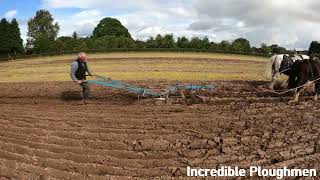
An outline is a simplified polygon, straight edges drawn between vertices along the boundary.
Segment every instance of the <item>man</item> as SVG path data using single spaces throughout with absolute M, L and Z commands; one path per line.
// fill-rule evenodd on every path
M 93 76 L 93 74 L 91 72 L 87 63 L 87 58 L 86 53 L 82 52 L 81 51 L 78 55 L 78 59 L 71 63 L 71 70 L 70 75 L 72 80 L 76 83 L 80 85 L 83 89 L 83 93 L 82 100 L 84 104 L 87 104 L 87 100 L 89 99 L 90 93 L 90 86 L 88 82 L 86 80 L 86 74 L 87 72 L 89 76 Z

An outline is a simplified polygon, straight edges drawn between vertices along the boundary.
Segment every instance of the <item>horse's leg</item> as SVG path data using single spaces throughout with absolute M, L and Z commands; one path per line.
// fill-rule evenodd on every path
M 306 85 L 306 84 L 308 81 L 308 77 L 302 74 L 301 74 L 298 76 L 297 83 L 298 81 L 297 85 L 298 89 L 297 87 L 294 100 L 294 102 L 298 102 L 299 100 L 300 91 L 305 87 L 299 87 L 305 85 Z
M 300 91 L 302 88 L 296 88 L 295 91 L 294 95 L 294 99 L 290 101 L 289 100 L 289 105 L 291 103 L 295 103 L 299 101 Z
M 301 87 L 298 86 L 302 86 L 300 85 L 303 84 L 303 83 L 300 78 L 302 76 L 298 76 L 296 82 L 295 80 L 294 84 L 292 84 L 294 87 L 299 87 L 297 88 L 295 89 L 294 98 L 295 99 L 289 102 L 291 103 L 293 102 L 294 103 L 299 101 L 299 98 Z
M 272 75 L 271 83 L 270 83 L 268 88 L 271 90 L 274 90 L 274 85 L 277 79 L 276 64 L 276 62 L 277 56 L 273 56 L 271 59 L 271 77 Z
M 300 90 L 302 89 L 299 88 L 297 89 L 296 89 L 293 102 L 298 102 L 299 100 Z
M 270 84 L 269 87 L 270 90 L 274 90 L 274 85 L 277 79 L 277 75 L 274 71 L 272 74 L 272 79 Z
M 318 99 L 318 97 L 320 93 L 320 82 L 315 82 L 315 95 L 314 100 L 317 101 Z

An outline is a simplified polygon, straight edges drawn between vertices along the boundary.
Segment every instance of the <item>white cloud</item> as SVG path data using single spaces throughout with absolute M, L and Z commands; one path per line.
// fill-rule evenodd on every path
M 63 0 L 44 0 L 44 6 L 51 8 L 68 8 L 72 7 L 81 8 L 90 8 L 91 5 L 94 4 L 92 1 L 84 0 L 72 0 L 67 1 Z
M 91 35 L 92 32 L 94 28 L 103 17 L 101 12 L 97 10 L 84 10 L 80 12 L 73 15 L 68 18 L 61 19 L 57 19 L 58 22 L 60 26 L 60 35 L 65 36 L 71 35 L 75 30 L 80 36 L 86 36 Z
M 57 19 L 61 27 L 60 35 L 69 35 L 76 30 L 82 35 L 90 35 L 93 29 L 103 17 L 110 16 L 118 19 L 128 28 L 130 33 L 136 38 L 142 39 L 159 34 L 172 33 L 176 36 L 183 35 L 188 37 L 197 36 L 207 36 L 212 40 L 218 42 L 222 40 L 232 40 L 239 37 L 248 38 L 253 45 L 258 46 L 262 43 L 277 44 L 290 48 L 308 48 L 310 40 L 320 40 L 320 31 L 316 30 L 320 28 L 320 2 L 312 0 L 306 0 L 302 1 L 296 0 L 232 0 L 225 1 L 217 0 L 141 0 L 137 1 L 121 0 L 114 1 L 104 0 L 42 0 L 44 7 L 49 9 L 72 8 L 80 8 L 80 12 L 74 14 L 74 15 Z
M 318 40 L 320 33 L 315 30 L 320 28 L 320 11 L 316 10 L 320 8 L 320 3 L 316 1 L 310 0 L 301 1 L 295 0 L 270 0 L 266 1 L 256 0 L 230 0 L 226 1 L 214 0 L 201 0 L 196 3 L 195 7 L 197 12 L 197 19 L 188 27 L 195 30 L 200 29 L 210 29 L 214 30 L 219 38 L 221 33 L 228 32 L 236 37 L 243 36 L 247 38 L 257 46 L 263 42 L 271 44 L 276 43 L 291 48 L 307 48 L 311 40 Z M 235 23 L 226 24 L 222 24 L 222 19 L 228 19 Z M 219 31 L 219 28 L 222 28 L 223 32 Z M 235 26 L 238 22 L 242 22 L 242 23 Z
M 72 16 L 71 17 L 71 21 L 72 21 L 77 25 L 82 25 L 88 23 L 94 22 L 101 17 L 102 17 L 102 13 L 100 11 L 96 10 L 84 10 L 86 11 L 81 11 L 81 12 L 76 14 Z
M 119 0 L 115 1 L 105 0 L 67 0 L 69 1 L 63 0 L 43 0 L 43 6 L 47 8 L 71 8 L 90 9 L 111 10 L 125 10 L 129 11 L 131 9 L 139 9 L 145 7 L 143 6 L 148 6 L 154 2 L 152 1 L 157 2 L 154 0 L 141 0 L 137 1 Z
M 83 35 L 90 35 L 95 27 L 102 18 L 109 16 L 119 19 L 129 30 L 133 37 L 141 39 L 145 39 L 148 36 L 153 36 L 158 33 L 176 33 L 174 32 L 170 32 L 171 27 L 184 25 L 185 27 L 193 21 L 190 21 L 191 17 L 195 15 L 195 12 L 188 10 L 185 4 L 186 1 L 174 1 L 164 0 L 160 1 L 152 0 L 145 0 L 135 1 L 119 0 L 115 2 L 100 0 L 94 0 L 90 1 L 82 0 L 67 1 L 59 0 L 44 0 L 44 7 L 56 9 L 57 8 L 79 8 L 83 10 L 67 18 L 63 18 L 57 19 L 61 27 L 60 35 L 69 35 L 75 30 Z M 161 31 L 152 31 L 148 33 L 150 29 L 156 29 L 161 29 Z M 106 12 L 108 13 L 101 13 Z
M 7 11 L 4 15 L 4 17 L 8 19 L 12 19 L 12 18 L 16 17 L 16 16 L 18 12 L 17 10 L 9 10 L 11 11 Z

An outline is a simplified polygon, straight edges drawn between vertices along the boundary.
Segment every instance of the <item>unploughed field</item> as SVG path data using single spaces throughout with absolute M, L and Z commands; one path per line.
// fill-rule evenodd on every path
M 267 83 L 265 72 L 268 62 L 266 58 L 212 54 L 136 53 L 126 54 L 100 54 L 92 55 L 91 66 L 95 73 L 106 75 L 140 86 L 160 89 L 176 83 L 215 84 L 216 88 L 205 95 L 211 98 L 205 103 L 191 95 L 184 99 L 175 97 L 166 101 L 159 101 L 149 98 L 138 99 L 136 95 L 124 91 L 98 86 L 92 86 L 92 102 L 85 106 L 80 103 L 80 88 L 68 80 L 69 65 L 72 60 L 72 56 L 65 56 L 14 62 L 0 64 L 0 125 L 0 179 L 156 179 L 185 178 L 187 166 L 207 168 L 216 168 L 222 165 L 238 166 L 245 168 L 256 164 L 268 168 L 279 167 L 320 169 L 320 103 L 313 102 L 309 92 L 302 93 L 301 103 L 289 104 L 292 93 L 281 96 L 267 92 L 258 92 L 254 87 Z

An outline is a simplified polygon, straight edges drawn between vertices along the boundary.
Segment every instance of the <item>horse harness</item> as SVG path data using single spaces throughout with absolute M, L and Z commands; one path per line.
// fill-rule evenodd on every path
M 289 70 L 290 70 L 293 63 L 294 63 L 293 59 L 286 55 L 283 55 L 283 60 L 280 66 L 280 70 L 279 68 L 280 73 L 282 73 L 287 75 L 289 74 L 287 74 Z
M 304 58 L 302 54 L 299 55 L 302 60 L 304 60 Z

